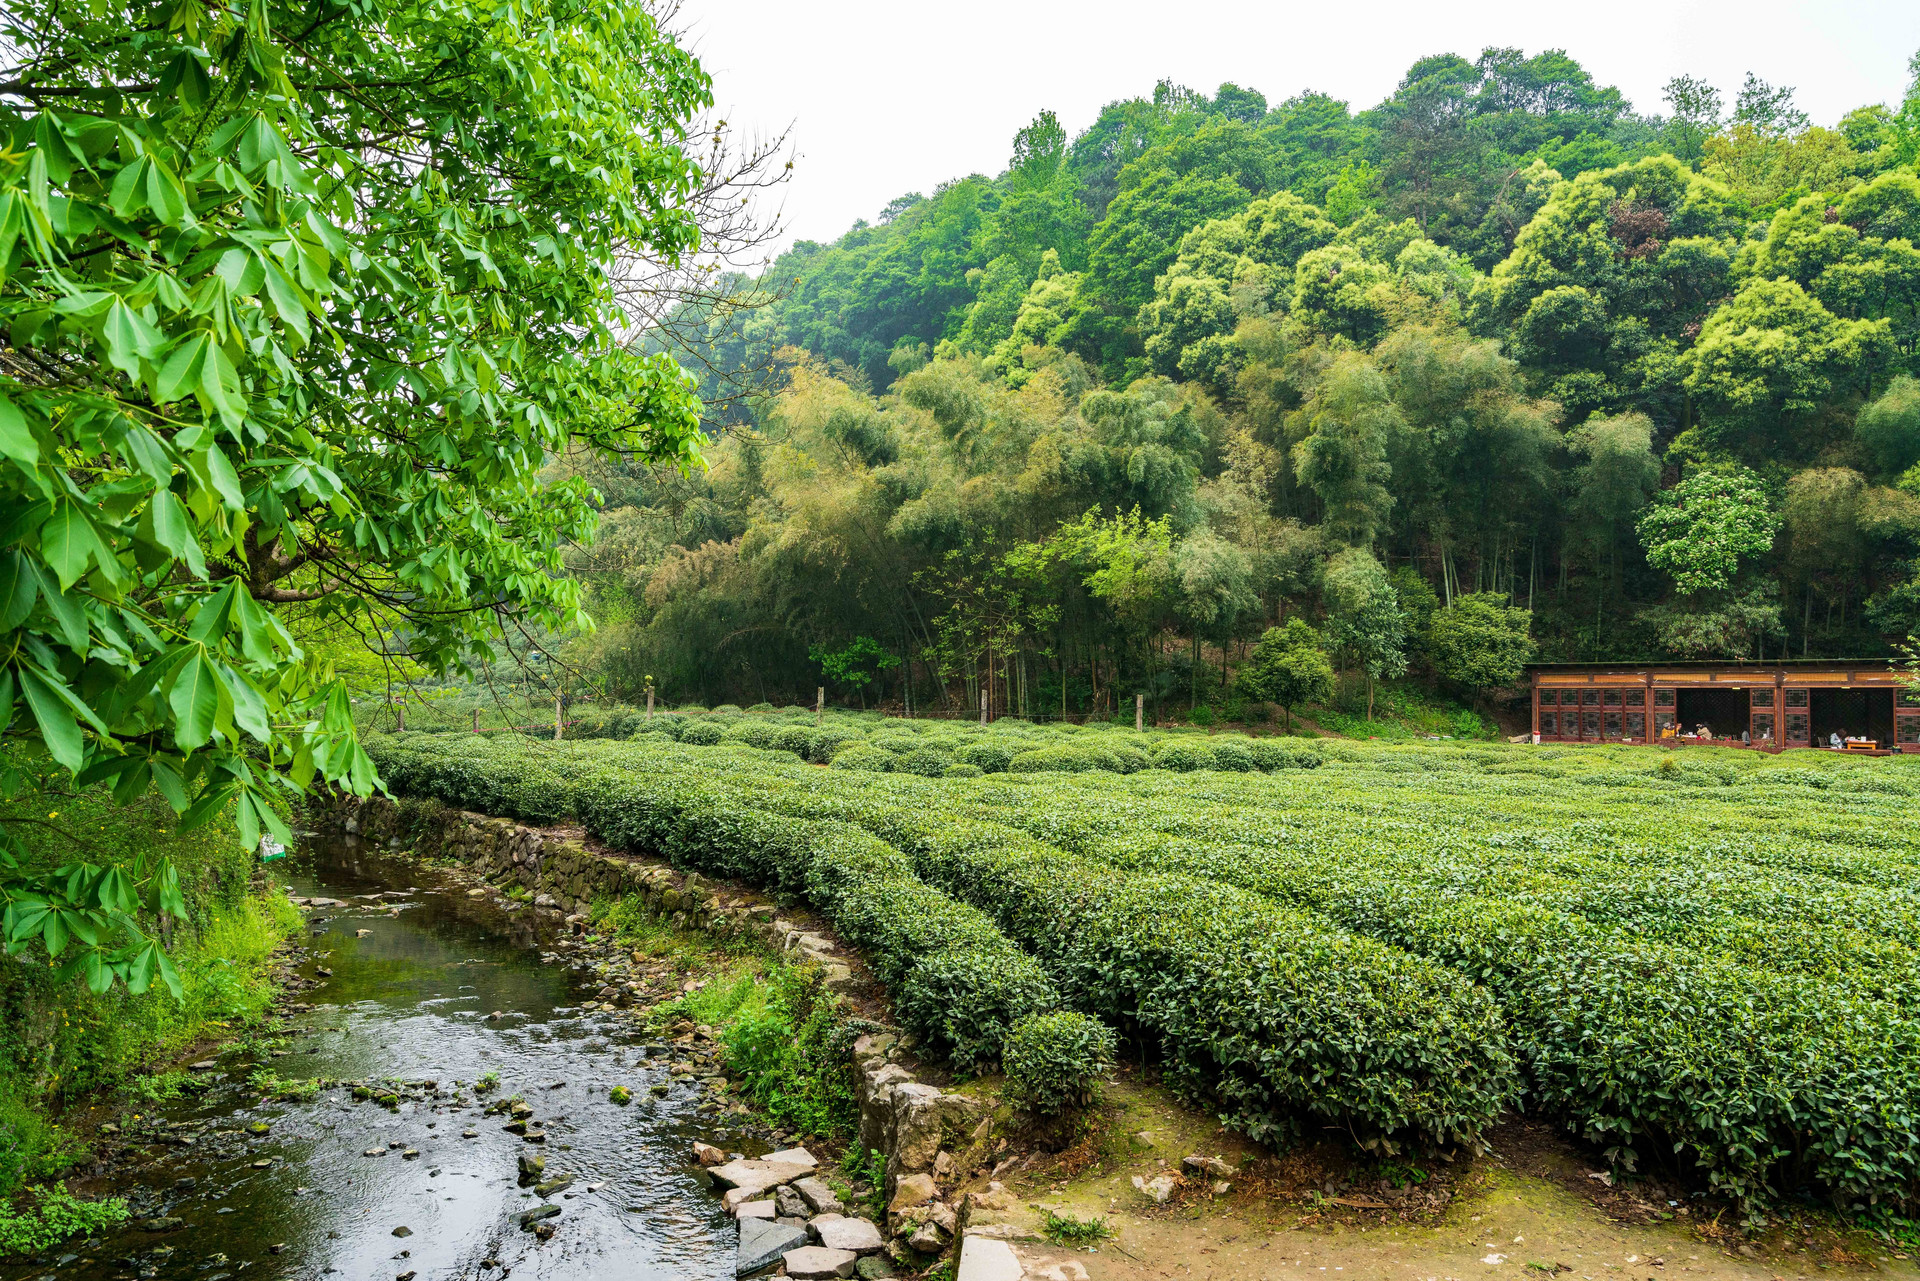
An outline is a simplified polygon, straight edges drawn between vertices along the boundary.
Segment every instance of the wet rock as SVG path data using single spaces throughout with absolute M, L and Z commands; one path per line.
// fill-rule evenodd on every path
M 256 1169 L 266 1169 L 271 1167 L 274 1163 L 274 1159 L 270 1157 L 251 1162 L 251 1168 Z
M 356 937 L 361 938 L 370 937 L 373 933 L 372 929 L 356 929 Z
M 854 1276 L 862 1281 L 888 1281 L 896 1275 L 891 1263 L 883 1256 L 866 1256 L 857 1261 Z
M 418 1149 L 408 1148 L 401 1153 L 404 1160 L 415 1160 L 421 1155 Z
M 462 1137 L 466 1139 L 472 1139 L 478 1137 L 478 1131 L 471 1129 L 466 1129 L 462 1131 Z
M 404 1225 L 393 1228 L 391 1235 L 402 1238 L 412 1236 L 412 1229 Z
M 179 1216 L 163 1216 L 153 1217 L 138 1221 L 136 1225 L 143 1231 L 156 1233 L 170 1231 L 184 1225 L 184 1219 Z
M 521 1228 L 531 1230 L 537 1224 L 544 1220 L 558 1216 L 562 1212 L 560 1206 L 548 1203 L 534 1208 L 521 1214 L 519 1220 Z
M 692 1149 L 692 1156 L 700 1165 L 709 1168 L 724 1164 L 728 1159 L 725 1153 L 717 1148 L 702 1142 L 694 1142 Z
M 196 1072 L 206 1072 L 215 1070 L 218 1066 L 217 1061 L 211 1059 L 195 1062 L 189 1065 L 189 1070 Z
M 785 1253 L 804 1245 L 807 1239 L 804 1230 L 762 1219 L 741 1220 L 736 1266 L 736 1276 L 743 1277 L 779 1261 Z
M 795 1182 L 792 1187 L 807 1203 L 815 1214 L 845 1214 L 845 1208 L 830 1187 L 818 1178 L 807 1178 Z
M 548 1136 L 546 1132 L 541 1130 L 528 1130 L 521 1136 L 526 1143 L 543 1144 L 547 1141 Z
M 771 1189 L 813 1175 L 818 1165 L 805 1149 L 793 1149 L 774 1153 L 762 1159 L 733 1161 L 712 1168 L 711 1173 L 716 1181 L 732 1189 L 724 1199 L 728 1209 L 746 1200 L 759 1199 L 761 1194 Z
M 877 1225 L 865 1218 L 849 1217 L 837 1213 L 819 1215 L 808 1224 L 810 1233 L 822 1246 L 833 1249 L 849 1251 L 857 1255 L 879 1252 L 884 1246 L 884 1239 Z
M 858 1258 L 854 1253 L 817 1246 L 809 1246 L 789 1251 L 782 1256 L 787 1276 L 798 1281 L 822 1281 L 822 1279 L 852 1277 Z
M 248 1133 L 258 1136 L 268 1134 L 271 1130 L 271 1125 L 265 1122 L 257 1121 L 250 1124 L 247 1128 Z
M 744 1202 L 734 1209 L 735 1217 L 742 1220 L 750 1219 L 773 1220 L 777 1217 L 777 1209 L 774 1201 L 770 1200 Z
M 363 1151 L 363 1156 L 368 1157 L 379 1157 L 385 1155 L 387 1149 L 383 1148 L 370 1148 Z
M 545 1157 L 531 1154 L 521 1154 L 518 1159 L 518 1172 L 520 1184 L 525 1185 L 537 1182 L 543 1176 L 545 1168 Z
M 541 1197 L 548 1197 L 563 1191 L 572 1186 L 575 1180 L 573 1175 L 565 1175 L 538 1184 L 534 1189 L 536 1194 Z

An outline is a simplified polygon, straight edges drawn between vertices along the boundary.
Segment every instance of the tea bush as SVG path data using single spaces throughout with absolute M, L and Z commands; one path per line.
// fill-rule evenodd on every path
M 1014 1026 L 1003 1051 L 1008 1101 L 1044 1117 L 1090 1105 L 1095 1099 L 1098 1079 L 1113 1067 L 1118 1042 L 1112 1030 L 1097 1020 L 1070 1010 L 1030 1016 Z

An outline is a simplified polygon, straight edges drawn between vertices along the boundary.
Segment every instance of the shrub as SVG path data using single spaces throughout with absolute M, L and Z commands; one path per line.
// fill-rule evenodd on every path
M 731 704 L 723 704 L 712 708 L 710 714 L 718 716 L 737 716 L 743 714 L 743 709 L 737 705 Z
M 1252 749 L 1252 740 L 1239 737 L 1222 736 L 1213 740 L 1209 743 L 1213 759 L 1213 768 L 1224 771 L 1237 772 L 1252 772 L 1258 768 L 1257 759 Z
M 707 713 L 708 709 L 702 705 L 694 704 L 686 704 L 673 709 L 678 713 L 684 715 L 699 715 Z
M 1118 764 L 1109 754 L 1097 753 L 1077 745 L 1062 745 L 1034 749 L 1018 753 L 1011 758 L 1006 768 L 1010 773 L 1028 773 L 1052 771 L 1063 772 L 1082 772 L 1102 768 L 1102 755 Z
M 757 714 L 763 714 L 774 713 L 776 710 L 775 706 L 767 702 L 759 702 L 747 708 L 747 712 Z
M 897 759 L 893 753 L 864 743 L 853 743 L 834 753 L 830 763 L 832 769 L 885 773 L 894 769 Z
M 655 715 L 651 722 L 643 722 L 642 732 L 663 734 L 677 741 L 689 722 L 686 717 L 672 712 L 660 712 Z
M 931 747 L 921 747 L 900 756 L 894 764 L 895 771 L 930 777 L 941 777 L 952 762 L 951 756 L 944 751 Z
M 863 732 L 843 726 L 827 725 L 813 731 L 809 753 L 807 759 L 817 764 L 829 763 L 836 750 L 843 744 L 864 742 L 866 736 Z
M 812 727 L 801 725 L 786 725 L 775 728 L 769 744 L 774 749 L 792 752 L 804 759 L 811 759 L 816 734 Z
M 1117 1044 L 1115 1033 L 1100 1021 L 1070 1010 L 1029 1016 L 1014 1026 L 1001 1052 L 1006 1078 L 1006 1096 L 1012 1103 L 1038 1115 L 1051 1116 L 1069 1109 L 1085 1108 L 1095 1100 L 1098 1079 L 1113 1067 Z
M 764 720 L 745 719 L 727 728 L 725 736 L 728 741 L 744 743 L 755 748 L 766 749 L 774 746 L 774 740 L 780 728 Z
M 943 776 L 949 778 L 962 778 L 981 777 L 984 773 L 979 766 L 963 762 L 956 762 L 947 766 L 943 772 Z
M 1006 770 L 1015 753 L 1015 748 L 1004 742 L 989 739 L 967 743 L 954 754 L 958 762 L 976 766 L 984 773 L 998 773 Z
M 1152 768 L 1153 762 L 1146 752 L 1131 746 L 1121 746 L 1112 750 L 1116 772 L 1124 774 L 1131 774 Z
M 727 726 L 720 721 L 703 719 L 686 723 L 679 734 L 679 742 L 701 746 L 711 746 L 719 743 L 726 736 Z
M 1206 742 L 1192 738 L 1173 738 L 1161 745 L 1153 755 L 1154 768 L 1183 772 L 1213 768 L 1213 752 Z

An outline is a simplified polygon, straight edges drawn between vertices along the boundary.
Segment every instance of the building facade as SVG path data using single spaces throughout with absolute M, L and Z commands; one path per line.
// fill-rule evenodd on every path
M 1768 750 L 1830 745 L 1834 734 L 1864 750 L 1920 753 L 1920 695 L 1890 663 L 1814 660 L 1770 664 L 1702 663 L 1641 666 L 1597 664 L 1545 664 L 1530 666 L 1533 730 L 1543 742 L 1706 743 L 1747 746 Z

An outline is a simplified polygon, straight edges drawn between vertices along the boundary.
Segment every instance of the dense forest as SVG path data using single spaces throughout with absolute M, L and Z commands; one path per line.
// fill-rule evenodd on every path
M 1643 114 L 1565 53 L 1491 49 L 1418 61 L 1388 99 L 1365 111 L 1310 91 L 1278 103 L 1229 83 L 1210 96 L 1163 81 L 1150 96 L 1110 103 L 1078 138 L 1045 111 L 1015 136 L 1006 170 L 903 195 L 831 244 L 800 241 L 757 277 L 740 276 L 665 327 L 706 393 L 711 468 L 688 475 L 572 463 L 605 503 L 598 544 L 574 553 L 600 626 L 576 654 L 610 696 L 742 702 L 807 698 L 821 681 L 845 699 L 970 708 L 984 687 L 998 709 L 1036 714 L 1130 709 L 1134 692 L 1181 704 L 1229 699 L 1256 639 L 1293 619 L 1353 675 L 1420 674 L 1465 692 L 1509 681 L 1525 658 L 1888 656 L 1920 625 L 1920 54 L 1906 99 L 1814 125 L 1786 89 L 1750 77 L 1735 93 L 1676 77 L 1658 114 Z

